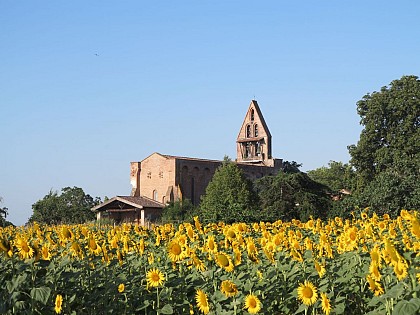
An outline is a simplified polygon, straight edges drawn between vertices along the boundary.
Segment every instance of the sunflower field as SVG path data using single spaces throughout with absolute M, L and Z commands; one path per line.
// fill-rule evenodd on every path
M 196 219 L 190 223 L 162 225 L 149 229 L 127 224 L 118 226 L 78 225 L 11 227 L 0 229 L 0 314 L 405 314 L 420 314 L 420 217 L 418 211 L 403 211 L 395 220 L 387 216 L 368 215 L 367 211 L 355 214 L 351 220 L 336 219 L 327 221 L 318 220 L 247 224 L 239 223 L 229 225 L 222 223 L 203 225 Z

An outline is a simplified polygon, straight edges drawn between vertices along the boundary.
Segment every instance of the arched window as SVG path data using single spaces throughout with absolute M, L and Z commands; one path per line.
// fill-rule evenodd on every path
M 251 147 L 250 143 L 247 143 L 245 149 L 245 157 L 247 158 L 251 157 Z
M 246 130 L 246 138 L 250 138 L 251 136 L 251 126 L 249 125 L 247 125 Z
M 253 121 L 254 121 L 254 109 L 251 109 L 250 114 L 250 120 Z
M 153 193 L 153 200 L 158 201 L 158 194 L 157 190 L 154 190 Z
M 260 142 L 256 142 L 258 143 L 255 143 L 255 152 L 256 156 L 261 156 L 261 146 Z
M 258 137 L 258 126 L 259 125 L 255 124 L 254 129 L 254 136 L 257 137 Z

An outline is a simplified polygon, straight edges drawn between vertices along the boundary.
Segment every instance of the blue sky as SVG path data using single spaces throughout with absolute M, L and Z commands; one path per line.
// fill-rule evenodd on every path
M 367 93 L 375 91 L 404 75 L 420 75 L 420 2 L 416 1 L 35 1 L 0 1 L 0 195 L 9 211 L 8 219 L 18 225 L 26 223 L 32 212 L 31 205 L 51 191 L 76 186 L 95 197 L 130 194 L 129 173 L 130 161 L 140 161 L 153 152 L 203 158 L 222 159 L 225 154 L 234 158 L 236 153 L 236 137 L 251 99 L 257 100 L 273 135 L 273 156 L 302 163 L 304 171 L 327 165 L 330 160 L 349 162 L 347 146 L 357 142 L 361 130 L 355 104 Z

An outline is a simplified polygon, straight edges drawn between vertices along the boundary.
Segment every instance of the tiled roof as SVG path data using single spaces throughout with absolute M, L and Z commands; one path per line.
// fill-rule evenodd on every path
M 160 208 L 160 209 L 164 208 L 164 204 L 161 203 L 147 197 L 143 196 L 117 196 L 110 199 L 103 203 L 96 206 L 90 210 L 95 211 L 107 210 L 112 208 L 119 209 L 136 208 L 140 209 L 145 208 Z
M 143 196 L 116 196 L 131 203 L 132 203 L 140 205 L 144 207 L 152 207 L 161 208 L 165 206 L 161 203 L 150 198 Z
M 223 161 L 218 160 L 214 160 L 198 158 L 187 157 L 175 156 L 162 154 L 162 156 L 163 156 L 170 159 L 187 160 L 195 161 L 212 162 L 216 162 L 220 163 Z

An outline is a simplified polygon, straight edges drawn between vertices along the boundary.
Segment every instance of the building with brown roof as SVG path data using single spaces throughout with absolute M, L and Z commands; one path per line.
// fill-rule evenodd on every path
M 189 199 L 194 205 L 198 205 L 217 168 L 221 165 L 223 161 L 174 156 L 154 153 L 139 162 L 131 162 L 130 180 L 132 187 L 131 196 L 119 196 L 93 208 L 99 219 L 105 213 L 118 221 L 133 221 L 143 225 L 157 218 L 157 209 L 162 209 L 166 203 L 178 200 Z M 268 175 L 276 175 L 282 167 L 282 160 L 272 158 L 271 135 L 258 104 L 255 100 L 252 99 L 237 138 L 237 156 L 235 161 L 247 177 L 253 180 Z M 150 201 L 156 202 L 150 208 Z

